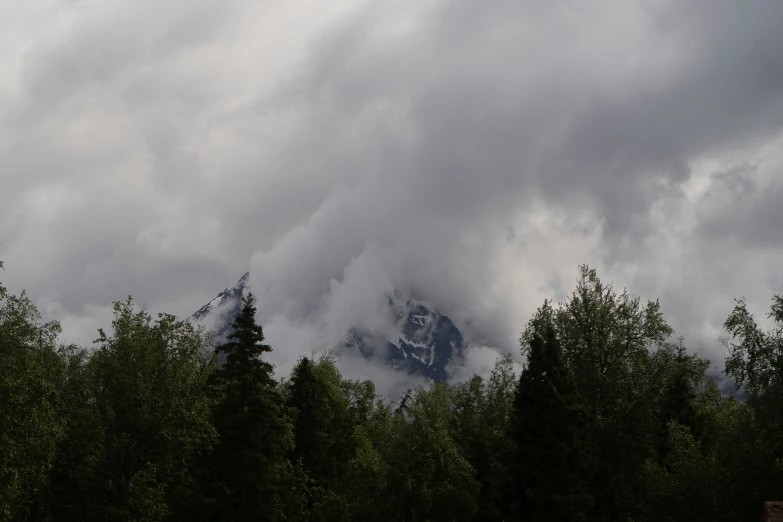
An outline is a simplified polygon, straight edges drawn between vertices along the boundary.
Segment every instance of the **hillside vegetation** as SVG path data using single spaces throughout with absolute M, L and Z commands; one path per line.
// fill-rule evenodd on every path
M 301 359 L 287 378 L 278 382 L 264 355 L 271 351 L 255 318 L 254 296 L 247 296 L 227 342 L 216 347 L 210 333 L 169 315 L 150 316 L 128 299 L 114 304 L 114 320 L 90 348 L 58 344 L 59 324 L 44 322 L 26 294 L 12 295 L 0 285 L 0 520 L 77 521 L 714 521 L 758 520 L 762 500 L 783 497 L 783 298 L 774 295 L 770 315 L 777 329 L 764 332 L 742 301 L 727 304 L 725 373 L 749 395 L 745 400 L 722 396 L 708 372 L 708 362 L 689 352 L 683 342 L 669 344 L 673 334 L 656 302 L 644 302 L 602 283 L 593 269 L 583 266 L 574 293 L 563 303 L 544 302 L 523 328 L 519 346 L 527 361 L 520 376 L 514 376 L 510 359 L 500 359 L 489 378 L 413 390 L 391 403 L 378 397 L 372 382 L 344 380 L 330 355 Z

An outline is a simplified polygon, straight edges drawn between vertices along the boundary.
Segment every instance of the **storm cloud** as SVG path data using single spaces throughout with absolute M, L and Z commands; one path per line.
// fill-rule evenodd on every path
M 760 315 L 783 284 L 783 31 L 783 3 L 773 0 L 731 1 L 406 1 L 296 2 L 135 2 L 121 7 L 81 0 L 61 3 L 33 2 L 1 8 L 0 123 L 0 257 L 8 266 L 4 278 L 11 289 L 26 288 L 48 316 L 62 318 L 66 338 L 87 344 L 108 319 L 110 302 L 131 293 L 151 310 L 189 315 L 248 270 L 277 365 L 284 372 L 300 354 L 329 347 L 351 324 L 377 325 L 385 294 L 394 289 L 411 290 L 454 321 L 474 347 L 469 356 L 478 371 L 487 371 L 486 345 L 519 358 L 516 338 L 543 298 L 563 299 L 574 286 L 578 263 L 589 263 L 606 280 L 645 298 L 660 298 L 664 313 L 687 344 L 719 364 L 724 354 L 716 338 L 735 298 L 743 295 Z M 360 361 L 343 366 L 354 376 L 369 372 Z

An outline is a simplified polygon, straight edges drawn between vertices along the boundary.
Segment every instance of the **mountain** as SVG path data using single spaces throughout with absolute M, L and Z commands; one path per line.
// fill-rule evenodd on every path
M 224 342 L 230 332 L 230 325 L 234 318 L 241 310 L 244 291 L 249 281 L 250 272 L 244 274 L 237 284 L 220 292 L 214 299 L 202 307 L 189 318 L 195 322 L 210 325 L 216 336 L 216 342 Z
M 357 326 L 349 330 L 340 346 L 333 347 L 338 355 L 343 351 L 357 351 L 367 359 L 378 359 L 393 368 L 413 374 L 425 376 L 435 381 L 445 381 L 447 377 L 446 367 L 454 357 L 459 357 L 466 346 L 460 332 L 450 319 L 410 296 L 397 291 L 388 297 L 387 324 L 392 328 L 381 331 L 373 331 Z M 230 333 L 230 324 L 241 309 L 241 300 L 249 280 L 248 272 L 233 287 L 224 289 L 215 298 L 192 315 L 190 320 L 212 327 L 219 343 Z
M 347 333 L 342 349 L 357 350 L 367 358 L 380 356 L 389 366 L 415 374 L 423 375 L 435 381 L 443 381 L 447 379 L 446 367 L 455 356 L 459 356 L 464 348 L 464 340 L 458 329 L 448 317 L 440 314 L 415 299 L 396 293 L 388 298 L 388 318 L 393 327 L 391 332 L 375 332 L 355 327 Z

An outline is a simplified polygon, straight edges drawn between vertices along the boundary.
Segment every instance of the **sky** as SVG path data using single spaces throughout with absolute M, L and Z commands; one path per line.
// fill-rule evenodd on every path
M 45 317 L 62 321 L 64 341 L 88 345 L 111 320 L 111 302 L 130 295 L 149 310 L 188 316 L 249 270 L 261 321 L 279 369 L 286 370 L 300 354 L 325 347 L 352 324 L 374 322 L 386 292 L 396 288 L 413 289 L 430 305 L 452 318 L 469 342 L 468 369 L 485 373 L 495 352 L 519 353 L 517 340 L 528 319 L 545 298 L 562 300 L 573 290 L 582 262 L 597 269 L 601 279 L 644 299 L 660 299 L 663 314 L 689 347 L 720 366 L 726 352 L 717 339 L 736 298 L 743 296 L 760 319 L 783 284 L 783 3 L 778 0 L 580 0 L 436 0 L 253 1 L 181 0 L 112 3 L 94 0 L 31 0 L 0 5 L 0 258 L 6 265 L 1 281 L 12 291 L 26 289 Z M 343 363 L 350 375 L 379 374 L 360 360 Z

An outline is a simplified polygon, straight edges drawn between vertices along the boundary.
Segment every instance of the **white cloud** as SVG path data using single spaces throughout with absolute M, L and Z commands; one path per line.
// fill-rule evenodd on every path
M 516 337 L 544 296 L 562 300 L 573 287 L 578 263 L 590 262 L 605 279 L 647 298 L 658 298 L 675 329 L 717 362 L 723 356 L 714 339 L 735 298 L 744 294 L 760 316 L 783 281 L 780 197 L 781 69 L 783 3 L 746 6 L 719 0 L 706 11 L 696 1 L 637 3 L 593 0 L 569 6 L 536 1 L 462 2 L 226 2 L 206 0 L 116 5 L 84 0 L 68 3 L 37 1 L 0 6 L 0 257 L 6 261 L 5 284 L 15 291 L 25 287 L 51 316 L 62 317 L 69 339 L 88 339 L 87 330 L 105 322 L 111 301 L 131 293 L 152 310 L 190 314 L 251 268 L 260 314 L 281 369 L 314 347 L 327 345 L 351 322 L 372 323 L 382 295 L 392 287 L 410 287 L 454 321 L 471 343 L 517 353 Z M 468 362 L 483 372 L 484 351 Z

